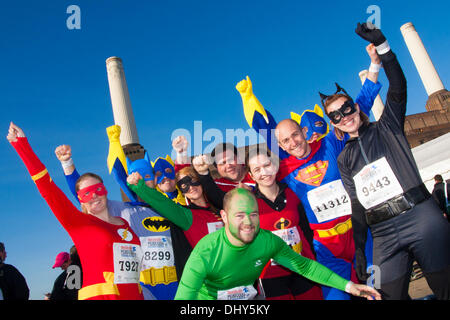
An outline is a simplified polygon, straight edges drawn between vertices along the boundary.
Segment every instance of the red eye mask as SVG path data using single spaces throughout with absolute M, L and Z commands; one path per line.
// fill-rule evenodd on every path
M 98 195 L 99 196 L 107 195 L 107 191 L 103 183 L 98 183 L 82 189 L 78 190 L 77 194 L 79 199 L 81 203 L 85 203 L 91 200 L 94 194 L 94 193 Z

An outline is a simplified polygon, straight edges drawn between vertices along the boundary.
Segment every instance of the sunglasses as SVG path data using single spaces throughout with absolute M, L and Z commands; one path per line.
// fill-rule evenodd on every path
M 199 181 L 197 181 L 193 180 L 190 176 L 185 176 L 177 182 L 177 186 L 178 186 L 182 193 L 187 193 L 189 190 L 191 186 L 197 186 L 201 185 Z
M 352 100 L 348 100 L 344 102 L 340 108 L 334 111 L 329 113 L 328 116 L 333 124 L 339 124 L 342 119 L 346 116 L 350 115 L 356 112 L 356 108 L 354 103 Z

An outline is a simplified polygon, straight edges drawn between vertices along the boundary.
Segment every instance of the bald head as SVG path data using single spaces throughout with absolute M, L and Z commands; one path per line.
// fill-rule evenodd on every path
M 255 203 L 257 206 L 257 202 L 256 198 L 252 192 L 246 189 L 242 188 L 234 188 L 225 194 L 223 201 L 223 210 L 227 212 L 235 206 L 235 204 L 239 203 L 241 204 L 246 203 L 251 206 Z
M 301 158 L 308 156 L 311 151 L 310 147 L 306 140 L 305 130 L 302 129 L 298 123 L 291 119 L 285 119 L 280 121 L 276 127 L 275 133 L 279 146 L 285 151 L 291 155 L 296 157 Z
M 259 231 L 259 214 L 257 201 L 253 193 L 248 190 L 241 188 L 235 188 L 227 193 L 224 198 L 223 209 L 221 212 L 221 216 L 225 225 L 225 231 L 228 239 L 232 245 L 238 246 L 242 246 L 251 242 L 252 242 Z

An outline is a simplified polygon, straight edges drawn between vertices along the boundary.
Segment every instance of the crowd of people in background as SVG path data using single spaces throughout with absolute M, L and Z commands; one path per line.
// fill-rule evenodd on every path
M 62 270 L 46 300 L 108 300 L 237 299 L 292 300 L 409 299 L 408 288 L 413 261 L 418 262 L 435 297 L 442 300 L 450 300 L 450 229 L 444 180 L 437 174 L 432 194 L 425 188 L 403 131 L 406 108 L 406 81 L 399 63 L 382 31 L 366 23 L 357 25 L 356 33 L 370 44 L 365 48 L 371 60 L 368 77 L 354 100 L 338 83 L 336 92 L 330 95 L 320 94 L 323 110 L 318 106 L 300 116 L 278 122 L 254 95 L 252 83 L 248 77 L 235 85 L 243 101 L 244 114 L 249 126 L 258 131 L 265 129 L 266 144 L 247 147 L 243 157 L 232 143 L 219 143 L 210 155 L 196 155 L 192 160 L 187 156 L 188 144 L 185 136 L 176 137 L 171 144 L 177 155 L 175 162 L 168 156 L 150 161 L 148 157 L 132 161 L 126 157 L 119 140 L 121 128 L 117 126 L 107 127 L 109 142 L 108 168 L 130 202 L 111 200 L 101 177 L 94 173 L 79 174 L 75 166 L 70 145 L 58 146 L 55 151 L 76 204 L 55 184 L 45 166 L 33 151 L 23 130 L 11 122 L 7 138 L 24 163 L 32 179 L 53 213 L 75 243 L 69 252 L 59 252 L 52 267 Z M 25 279 L 15 267 L 3 263 L 6 257 L 4 245 L 0 242 L 0 299 L 29 299 L 29 291 Z M 389 83 L 384 112 L 377 122 L 369 122 L 370 110 L 381 86 L 377 79 L 382 65 Z M 373 273 L 373 265 L 380 269 L 380 274 Z M 324 118 L 325 114 L 330 119 L 332 130 Z

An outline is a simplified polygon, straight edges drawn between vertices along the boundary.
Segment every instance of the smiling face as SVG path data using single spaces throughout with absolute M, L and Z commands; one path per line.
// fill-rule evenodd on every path
M 160 190 L 165 193 L 170 192 L 174 192 L 176 189 L 176 183 L 175 179 L 170 179 L 166 177 L 162 179 L 161 183 L 159 183 L 157 184 Z
M 332 102 L 326 107 L 326 111 L 329 116 L 334 112 L 338 111 L 338 110 L 342 111 L 347 114 L 347 115 L 343 116 L 342 115 L 337 117 L 338 123 L 334 123 L 333 120 L 331 122 L 333 126 L 339 129 L 343 132 L 347 133 L 352 137 L 358 136 L 358 129 L 362 126 L 362 121 L 360 115 L 360 110 L 358 104 L 354 105 L 356 110 L 354 113 L 348 114 L 351 110 L 342 110 L 343 105 L 350 99 L 344 97 L 340 97 Z M 346 109 L 350 109 L 350 107 L 343 107 Z
M 102 195 L 98 195 L 96 190 L 90 190 L 92 186 L 101 184 L 102 182 L 96 178 L 88 176 L 80 181 L 77 185 L 77 193 L 90 198 L 87 202 L 81 202 L 81 204 L 83 211 L 89 214 L 96 215 L 102 212 L 107 209 L 107 198 L 106 194 Z
M 240 177 L 243 169 L 243 165 L 238 163 L 237 158 L 233 151 L 234 150 L 227 150 L 224 152 L 218 153 L 215 157 L 215 161 L 217 165 L 217 170 L 221 177 L 226 178 L 232 181 L 237 181 Z
M 203 190 L 201 184 L 199 184 L 198 180 L 188 175 L 184 174 L 180 174 L 178 175 L 177 176 L 177 185 L 178 183 L 180 189 L 185 196 L 191 201 L 195 201 L 203 198 Z
M 257 202 L 254 196 L 247 189 L 237 188 L 232 190 L 230 195 L 226 196 L 224 200 L 224 210 L 221 210 L 221 215 L 224 223 L 227 236 L 230 243 L 236 246 L 244 246 L 244 245 L 252 242 L 258 233 L 260 228 L 259 225 L 259 215 Z
M 268 187 L 273 185 L 276 181 L 276 175 L 278 171 L 278 167 L 271 161 L 270 157 L 266 154 L 257 154 L 256 156 L 250 157 L 248 161 L 248 165 L 250 172 L 250 174 L 254 181 L 260 186 L 264 186 Z
M 302 130 L 300 126 L 294 121 L 290 119 L 285 119 L 278 124 L 276 128 L 276 135 L 278 142 L 279 146 L 285 151 L 291 155 L 297 158 L 303 158 L 310 154 L 311 149 L 309 145 L 306 140 L 305 130 Z

